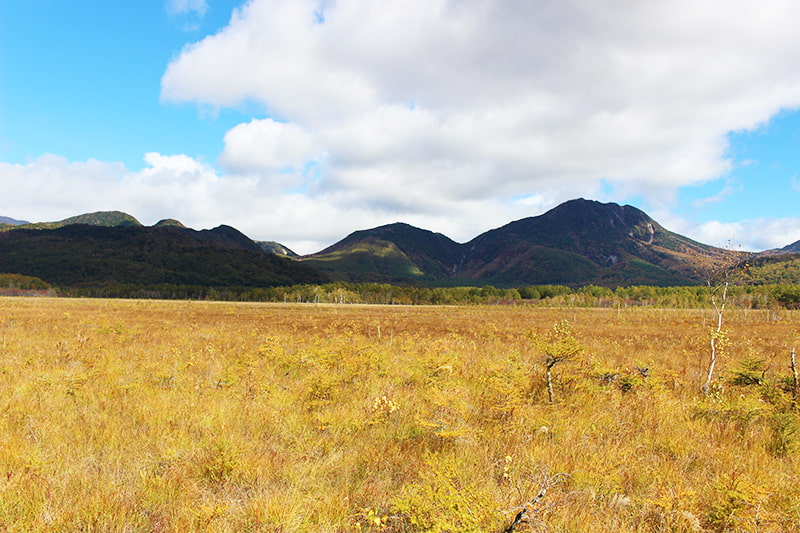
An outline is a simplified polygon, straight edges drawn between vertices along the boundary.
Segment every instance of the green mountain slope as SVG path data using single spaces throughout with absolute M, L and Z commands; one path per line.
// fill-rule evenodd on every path
M 79 215 L 55 222 L 48 222 L 28 223 L 17 225 L 3 225 L 0 230 L 21 229 L 54 229 L 74 224 L 84 224 L 96 226 L 107 226 L 111 227 L 122 226 L 142 226 L 142 224 L 134 217 L 126 213 L 118 211 L 101 211 Z
M 316 267 L 339 279 L 358 282 L 413 283 L 434 282 L 450 277 L 461 258 L 461 245 L 443 235 L 414 227 L 403 223 L 396 223 L 368 230 L 357 231 L 330 247 L 318 253 L 303 258 L 303 262 Z
M 56 223 L 61 226 L 76 224 L 84 224 L 96 226 L 107 226 L 111 227 L 122 226 L 142 226 L 142 224 L 134 217 L 126 213 L 118 211 L 104 211 L 92 213 L 84 214 L 68 218 Z
M 758 254 L 749 258 L 747 261 L 749 265 L 748 272 L 748 277 L 751 282 L 755 284 L 800 284 L 800 253 L 779 253 L 777 254 Z
M 171 226 L 181 228 L 187 228 L 184 224 L 179 221 L 175 219 L 167 218 L 169 219 L 163 219 L 159 221 L 154 225 L 155 227 L 166 226 Z

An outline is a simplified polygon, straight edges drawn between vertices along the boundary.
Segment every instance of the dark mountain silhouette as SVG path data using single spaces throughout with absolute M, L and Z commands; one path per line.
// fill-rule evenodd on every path
M 217 287 L 229 286 L 258 287 L 327 282 L 329 277 L 311 266 L 261 251 L 258 245 L 233 228 L 226 226 L 200 231 L 168 225 L 149 227 L 130 225 L 106 226 L 82 224 L 71 224 L 52 229 L 14 229 L 0 232 L 0 271 L 37 277 L 58 287 L 103 286 L 124 284 L 143 285 L 167 284 Z
M 247 250 L 257 252 L 263 252 L 262 248 L 256 243 L 234 228 L 226 225 L 222 225 L 210 230 L 194 230 L 186 228 L 178 228 L 183 234 L 188 235 L 200 241 L 212 241 L 226 248 Z
M 391 282 L 514 286 L 551 283 L 578 284 L 594 283 L 606 285 L 645 284 L 667 285 L 697 282 L 695 271 L 696 259 L 702 256 L 719 257 L 729 252 L 701 244 L 665 229 L 643 212 L 633 207 L 579 199 L 564 203 L 542 215 L 519 220 L 485 233 L 464 244 L 459 244 L 444 236 L 404 224 L 396 224 L 355 232 L 340 242 L 304 260 L 340 279 L 351 281 L 382 281 Z
M 562 204 L 540 216 L 526 218 L 480 235 L 468 243 L 462 275 L 503 284 L 525 281 L 540 283 L 581 283 L 587 281 L 606 285 L 647 283 L 659 285 L 687 283 L 694 280 L 696 259 L 702 256 L 719 256 L 725 254 L 724 250 L 701 244 L 665 229 L 636 207 L 578 199 Z

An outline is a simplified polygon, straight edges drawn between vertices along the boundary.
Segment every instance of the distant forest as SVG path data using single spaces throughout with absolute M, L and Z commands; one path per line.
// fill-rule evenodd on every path
M 670 308 L 698 308 L 711 306 L 710 290 L 704 286 L 659 287 L 651 286 L 632 286 L 613 289 L 593 285 L 576 288 L 560 285 L 542 285 L 517 288 L 475 287 L 444 287 L 434 288 L 399 286 L 372 283 L 358 284 L 337 282 L 319 285 L 300 285 L 262 288 L 240 287 L 208 288 L 210 287 L 165 284 L 152 286 L 122 285 L 97 288 L 74 288 L 58 291 L 62 296 L 152 299 L 174 299 L 263 302 L 414 305 L 503 304 L 521 304 L 551 306 L 612 308 L 630 306 L 644 306 Z M 800 308 L 800 286 L 791 284 L 730 286 L 729 303 L 735 307 L 753 309 L 784 308 Z

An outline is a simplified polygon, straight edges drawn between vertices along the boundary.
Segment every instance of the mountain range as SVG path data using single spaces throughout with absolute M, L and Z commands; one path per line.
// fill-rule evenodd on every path
M 198 231 L 184 227 L 176 221 L 167 220 L 150 227 L 143 226 L 130 216 L 120 212 L 100 212 L 59 222 L 16 226 L 0 231 L 0 272 L 34 276 L 60 288 L 124 285 L 192 285 L 210 287 L 264 287 L 284 285 L 325 283 L 331 280 L 327 275 L 312 267 L 286 257 L 264 252 L 259 245 L 234 228 L 225 225 L 209 230 Z
M 615 286 L 635 284 L 678 285 L 697 282 L 696 263 L 700 257 L 719 259 L 734 252 L 705 245 L 669 231 L 635 207 L 578 199 L 562 204 L 540 216 L 525 218 L 486 232 L 461 245 L 445 236 L 403 224 L 392 224 L 354 233 L 334 245 L 302 260 L 338 278 L 350 281 L 418 282 L 451 285 L 491 284 L 497 286 L 520 286 L 528 284 L 595 284 Z
M 197 232 L 170 218 L 146 228 L 132 216 L 117 211 L 86 214 L 56 222 L 0 226 L 0 271 L 35 276 L 58 286 L 171 283 L 210 286 L 269 286 L 332 281 L 389 283 L 425 286 L 520 286 L 550 284 L 622 286 L 627 285 L 681 285 L 698 283 L 698 261 L 717 261 L 739 256 L 759 268 L 781 272 L 783 281 L 800 282 L 800 242 L 755 257 L 702 244 L 667 230 L 636 207 L 578 199 L 566 202 L 541 215 L 517 220 L 482 234 L 463 244 L 440 234 L 399 222 L 353 233 L 331 246 L 312 255 L 299 256 L 280 243 L 269 241 L 255 242 L 229 225 Z

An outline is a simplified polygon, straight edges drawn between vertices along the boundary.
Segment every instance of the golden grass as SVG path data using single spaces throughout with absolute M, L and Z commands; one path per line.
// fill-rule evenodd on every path
M 736 386 L 728 379 L 719 379 L 710 398 L 701 396 L 711 315 L 704 311 L 540 309 L 517 307 L 374 307 L 6 298 L 0 306 L 0 530 L 24 532 L 79 531 L 451 532 L 470 531 L 500 532 L 510 524 L 517 511 L 546 485 L 550 488 L 515 531 L 596 532 L 725 531 L 759 532 L 800 531 L 800 466 L 794 444 L 800 440 L 795 404 L 778 383 L 788 364 L 800 314 L 732 310 L 727 317 L 731 343 L 718 371 L 725 378 L 746 357 L 764 359 L 768 368 L 762 385 Z M 566 318 L 585 355 L 554 368 L 556 404 L 547 404 L 543 359 L 530 338 Z M 635 367 L 650 368 L 646 378 Z

